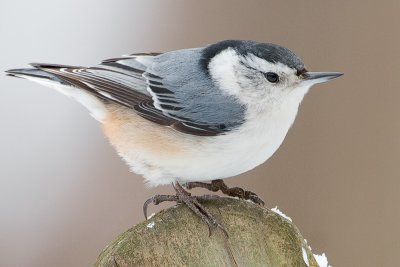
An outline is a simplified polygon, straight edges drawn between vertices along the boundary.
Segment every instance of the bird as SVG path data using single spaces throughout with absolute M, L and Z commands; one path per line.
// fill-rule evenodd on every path
M 172 184 L 176 195 L 155 195 L 144 203 L 144 212 L 147 219 L 147 206 L 151 203 L 157 204 L 164 201 L 174 201 L 185 204 L 211 228 L 219 228 L 226 232 L 222 224 L 200 203 L 205 199 L 219 198 L 215 195 L 193 196 L 187 191 L 198 186 L 215 192 L 219 190 L 228 195 L 250 200 L 259 204 L 264 203 L 255 193 L 238 187 L 229 188 L 222 179 L 239 175 L 253 169 L 268 160 L 281 145 L 298 112 L 299 106 L 311 86 L 339 77 L 343 72 L 309 72 L 299 57 L 286 47 L 277 44 L 243 40 L 226 40 L 196 48 L 190 48 L 161 53 L 137 53 L 104 60 L 99 64 L 92 67 L 70 66 L 57 64 L 31 63 L 31 68 L 6 70 L 6 75 L 28 79 L 52 88 L 80 102 L 102 126 L 104 134 L 132 171 L 143 176 L 149 186 Z

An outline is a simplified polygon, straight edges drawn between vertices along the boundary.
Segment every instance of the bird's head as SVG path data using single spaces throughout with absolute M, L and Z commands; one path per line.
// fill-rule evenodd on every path
M 301 59 L 288 49 L 278 45 L 266 43 L 259 43 L 251 41 L 223 41 L 204 48 L 202 63 L 207 72 L 220 89 L 229 95 L 233 95 L 241 102 L 245 105 L 264 105 L 267 103 L 282 103 L 287 99 L 294 98 L 299 99 L 299 103 L 312 85 L 319 83 L 325 82 L 342 75 L 342 73 L 334 72 L 308 72 Z

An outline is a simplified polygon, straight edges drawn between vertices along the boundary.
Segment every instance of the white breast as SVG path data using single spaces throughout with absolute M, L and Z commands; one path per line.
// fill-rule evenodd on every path
M 185 168 L 182 168 L 177 176 L 181 181 L 197 181 L 231 177 L 243 173 L 252 169 L 266 161 L 279 147 L 282 143 L 296 116 L 300 100 L 283 106 L 279 109 L 261 111 L 254 119 L 248 121 L 236 131 L 226 135 L 209 138 L 208 141 L 198 142 L 198 147 L 196 151 L 192 151 L 185 160 Z

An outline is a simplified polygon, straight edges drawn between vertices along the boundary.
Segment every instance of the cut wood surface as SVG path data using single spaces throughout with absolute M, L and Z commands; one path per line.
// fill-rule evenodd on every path
M 308 246 L 297 228 L 291 221 L 268 209 L 246 201 L 229 198 L 220 198 L 222 199 L 204 202 L 204 206 L 221 221 L 229 235 L 227 239 L 221 230 L 215 229 L 210 237 L 208 227 L 184 205 L 180 205 L 161 211 L 149 219 L 135 226 L 123 233 L 108 245 L 99 256 L 94 266 L 275 266 L 318 266 Z

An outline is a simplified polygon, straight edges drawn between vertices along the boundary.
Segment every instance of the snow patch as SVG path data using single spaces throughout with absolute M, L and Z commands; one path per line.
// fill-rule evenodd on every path
M 154 227 L 155 226 L 155 222 L 153 221 L 147 224 L 147 228 L 151 228 L 150 229 Z
M 308 258 L 307 253 L 304 247 L 302 247 L 302 253 L 303 259 L 307 266 L 309 266 L 309 262 Z
M 320 267 L 333 267 L 329 265 L 328 266 L 328 261 L 326 256 L 324 252 L 322 255 L 313 254 L 313 255 L 319 266 Z
M 292 221 L 292 219 L 279 210 L 277 206 L 276 207 L 271 209 L 271 210 L 279 215 L 284 218 L 290 221 L 291 223 Z
M 328 264 L 328 261 L 326 256 L 325 253 L 322 253 L 322 255 L 314 254 L 313 255 L 314 258 L 317 262 L 319 267 L 332 267 L 332 266 Z M 308 247 L 311 252 L 312 250 L 312 249 L 308 244 L 306 239 L 304 239 L 304 240 Z M 304 255 L 303 253 L 303 257 L 304 259 Z M 302 249 L 304 249 L 303 247 Z

